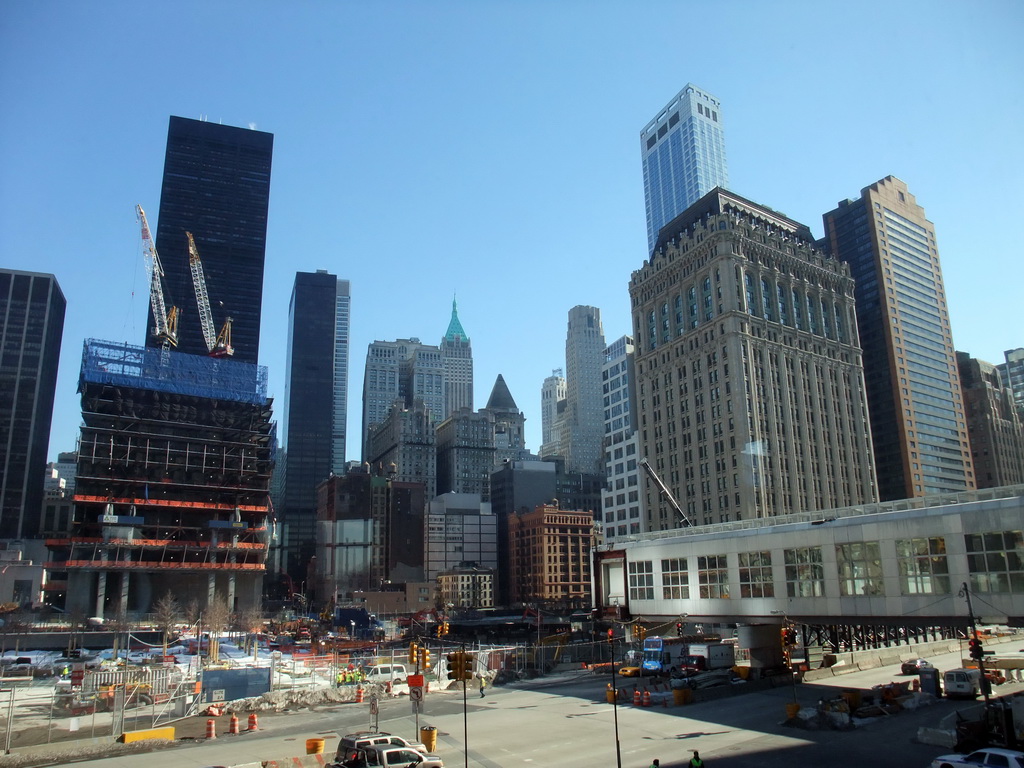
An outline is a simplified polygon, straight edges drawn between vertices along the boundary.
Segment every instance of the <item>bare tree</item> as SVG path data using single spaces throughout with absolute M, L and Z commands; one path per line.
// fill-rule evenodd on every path
M 154 617 L 158 628 L 162 630 L 163 638 L 163 654 L 167 656 L 168 637 L 174 630 L 176 625 L 180 619 L 181 607 L 172 592 L 168 590 L 163 597 L 158 600 L 153 609 Z
M 238 628 L 245 633 L 246 650 L 248 651 L 251 643 L 251 648 L 255 659 L 258 646 L 258 640 L 256 636 L 263 628 L 263 614 L 262 607 L 258 605 L 254 605 L 239 612 L 236 617 Z
M 213 600 L 203 613 L 203 623 L 208 627 L 210 635 L 210 646 L 209 657 L 211 661 L 217 661 L 219 657 L 219 648 L 218 637 L 227 629 L 231 616 L 231 612 L 223 595 L 217 593 Z
M 197 598 L 193 597 L 186 605 L 184 611 L 184 619 L 187 624 L 191 626 L 196 624 L 200 617 L 201 611 L 200 603 Z

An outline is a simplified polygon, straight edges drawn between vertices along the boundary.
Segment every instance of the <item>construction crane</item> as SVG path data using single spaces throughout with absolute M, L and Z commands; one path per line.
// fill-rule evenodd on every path
M 646 458 L 642 458 L 639 464 L 643 467 L 650 478 L 659 489 L 662 495 L 673 509 L 678 513 L 686 526 L 692 526 L 692 524 L 671 492 L 654 470 L 650 465 Z
M 215 334 L 213 321 L 202 263 L 192 233 L 186 232 L 188 243 L 190 267 L 196 296 L 203 336 L 208 350 L 208 354 L 212 357 L 223 357 L 233 355 L 233 348 L 231 344 L 231 330 L 232 318 L 228 317 L 220 332 Z
M 151 334 L 161 342 L 162 349 L 166 352 L 171 347 L 177 347 L 178 308 L 173 305 L 167 310 L 162 283 L 164 271 L 152 238 L 146 215 L 140 205 L 136 205 L 136 210 L 141 229 L 145 262 L 150 281 L 150 301 L 155 324 Z

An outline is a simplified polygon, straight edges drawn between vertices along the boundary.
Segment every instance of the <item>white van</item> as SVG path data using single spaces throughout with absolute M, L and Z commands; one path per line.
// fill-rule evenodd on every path
M 961 668 L 945 671 L 943 679 L 943 683 L 945 694 L 948 698 L 964 697 L 969 698 L 976 698 L 981 692 L 981 670 Z
M 402 664 L 379 664 L 369 668 L 366 672 L 365 681 L 373 683 L 405 683 L 407 678 L 406 667 Z

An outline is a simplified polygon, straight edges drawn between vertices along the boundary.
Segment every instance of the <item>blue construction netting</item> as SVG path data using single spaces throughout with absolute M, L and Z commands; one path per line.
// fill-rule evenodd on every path
M 265 366 L 225 359 L 212 358 L 114 342 L 86 339 L 84 343 L 79 392 L 86 382 L 106 384 L 257 404 L 263 404 L 266 400 L 268 372 Z

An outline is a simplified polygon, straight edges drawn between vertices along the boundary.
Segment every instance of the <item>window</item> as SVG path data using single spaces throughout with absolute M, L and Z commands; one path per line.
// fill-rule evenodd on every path
M 633 600 L 649 600 L 654 599 L 653 574 L 653 568 L 652 561 L 628 562 L 628 576 L 629 598 Z
M 699 597 L 704 598 L 730 598 L 729 591 L 726 555 L 698 557 Z
M 688 599 L 690 596 L 689 592 L 687 562 L 687 558 L 676 558 L 661 560 L 663 592 L 663 599 Z
M 905 595 L 922 594 L 950 594 L 950 583 L 944 537 L 918 538 L 896 541 L 901 593 Z
M 879 546 L 878 542 L 857 542 L 843 545 L 836 545 L 837 566 L 841 596 L 875 596 L 884 595 L 884 588 Z
M 739 568 L 740 594 L 741 598 L 749 598 L 774 597 L 774 590 L 771 563 L 771 553 L 767 551 L 739 553 Z
M 1024 593 L 1024 565 L 1021 558 L 1024 553 L 1024 534 L 1020 531 L 1007 531 L 965 535 L 965 539 L 971 583 L 974 590 L 980 592 Z
M 784 551 L 786 585 L 788 597 L 825 597 L 821 547 L 807 547 L 803 548 L 788 549 Z

